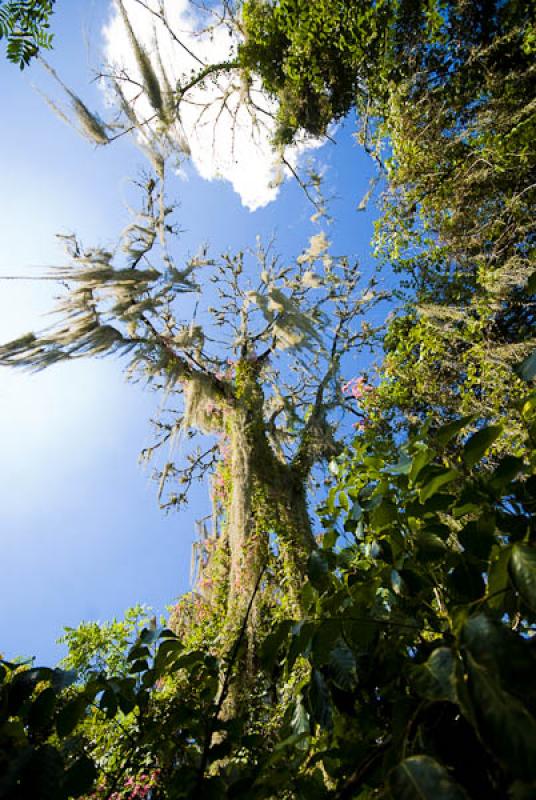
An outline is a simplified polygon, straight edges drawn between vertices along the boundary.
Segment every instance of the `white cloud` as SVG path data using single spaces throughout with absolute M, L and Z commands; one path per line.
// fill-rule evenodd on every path
M 214 81 L 208 80 L 204 88 L 197 88 L 188 94 L 188 103 L 181 103 L 181 131 L 175 126 L 174 137 L 178 150 L 186 140 L 193 164 L 201 176 L 207 180 L 222 179 L 230 182 L 245 206 L 252 210 L 266 205 L 275 199 L 281 179 L 288 176 L 288 170 L 282 171 L 270 142 L 274 124 L 270 116 L 260 113 L 255 121 L 241 100 L 240 73 L 236 70 L 219 76 Z M 200 69 L 200 64 L 186 52 L 157 18 L 135 0 L 122 0 L 136 36 L 150 55 L 155 70 L 159 74 L 158 51 L 170 85 L 184 84 L 185 77 Z M 146 0 L 146 5 L 156 11 L 163 4 L 170 27 L 183 44 L 205 63 L 227 62 L 238 42 L 223 26 L 216 27 L 210 34 L 199 33 L 200 20 L 192 11 L 188 0 Z M 110 64 L 132 78 L 139 80 L 139 72 L 126 29 L 114 3 L 109 23 L 104 27 L 105 55 Z M 294 169 L 302 152 L 320 146 L 322 142 L 309 140 L 286 150 L 285 157 Z M 154 112 L 144 94 L 134 101 L 138 119 L 149 118 Z M 256 88 L 252 87 L 257 104 L 273 114 L 274 104 Z M 121 86 L 131 102 L 139 93 L 139 87 L 124 81 Z

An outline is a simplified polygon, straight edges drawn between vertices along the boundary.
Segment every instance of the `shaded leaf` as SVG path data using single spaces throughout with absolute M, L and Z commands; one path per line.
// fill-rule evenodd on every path
M 501 688 L 496 677 L 487 668 L 476 661 L 470 654 L 466 654 L 467 679 L 466 686 L 479 734 L 484 743 L 511 774 L 523 780 L 533 780 L 536 776 L 536 721 L 519 700 Z
M 510 482 L 516 478 L 519 473 L 523 471 L 525 467 L 523 459 L 515 456 L 508 455 L 503 457 L 494 471 L 489 482 L 492 488 L 503 491 Z
M 502 426 L 497 425 L 495 426 L 488 426 L 478 431 L 471 436 L 464 446 L 463 450 L 462 457 L 466 466 L 470 468 L 477 463 L 500 435 L 503 430 Z
M 453 481 L 459 477 L 459 472 L 454 469 L 443 469 L 437 473 L 420 489 L 419 496 L 421 503 L 423 503 L 435 494 L 443 486 Z
M 86 700 L 84 696 L 80 696 L 70 701 L 62 708 L 57 717 L 56 724 L 57 733 L 61 738 L 68 736 L 74 729 L 84 714 L 86 707 Z
M 329 690 L 323 676 L 318 670 L 313 668 L 311 672 L 311 676 L 308 693 L 310 706 L 312 714 L 312 718 L 319 724 L 321 728 L 331 728 L 332 722 L 332 717 Z
M 513 545 L 509 566 L 511 577 L 516 588 L 523 599 L 532 610 L 536 611 L 536 547 L 520 543 L 517 543 Z
M 297 700 L 292 717 L 291 725 L 293 733 L 296 735 L 310 734 L 310 728 L 309 717 L 301 696 Z
M 413 668 L 411 672 L 412 682 L 416 690 L 422 697 L 434 701 L 445 700 L 455 703 L 457 702 L 455 665 L 455 658 L 450 648 L 443 647 L 435 649 L 426 662 Z
M 425 755 L 417 755 L 404 760 L 390 773 L 388 781 L 389 787 L 393 800 L 468 800 L 468 796 L 462 788 L 451 779 L 446 769 L 434 759 Z
M 440 537 L 431 533 L 421 533 L 416 537 L 415 541 L 420 558 L 429 561 L 435 560 L 444 556 L 448 552 L 448 548 Z
M 316 629 L 316 624 L 308 622 L 295 623 L 292 629 L 292 637 L 287 658 L 287 669 L 290 671 L 293 667 L 297 658 L 301 656 L 305 657 L 309 655 L 313 635 Z
M 41 691 L 32 704 L 28 717 L 28 722 L 31 727 L 40 728 L 46 726 L 51 720 L 56 704 L 57 695 L 55 691 L 52 687 L 48 687 Z
M 103 694 L 100 701 L 100 709 L 104 711 L 108 719 L 113 718 L 117 712 L 118 706 L 118 700 L 113 690 L 108 688 Z
M 329 663 L 332 671 L 333 679 L 334 683 L 344 691 L 351 691 L 356 682 L 356 663 L 354 655 L 350 649 L 344 643 L 339 643 L 330 653 Z
M 516 368 L 517 373 L 519 374 L 521 378 L 528 382 L 533 381 L 536 377 L 536 349 L 530 355 L 519 364 Z
M 321 666 L 329 662 L 331 653 L 337 642 L 340 636 L 340 631 L 341 625 L 339 621 L 327 621 L 320 624 L 313 637 L 312 644 L 312 658 L 316 666 Z
M 421 470 L 430 463 L 434 456 L 434 452 L 429 448 L 421 443 L 417 452 L 413 457 L 409 474 L 409 478 L 411 483 L 415 482 Z
M 391 475 L 397 476 L 398 475 L 408 475 L 412 469 L 412 465 L 413 461 L 411 457 L 405 453 L 403 453 L 400 459 L 396 464 L 392 465 L 387 465 L 384 469 L 385 472 Z
M 63 789 L 67 796 L 76 798 L 91 790 L 97 777 L 97 770 L 92 760 L 87 755 L 82 755 L 65 773 Z
M 435 434 L 436 441 L 441 445 L 445 445 L 460 432 L 474 421 L 476 415 L 472 414 L 464 416 L 459 419 L 446 424 L 438 428 Z
M 313 586 L 320 591 L 323 591 L 329 584 L 329 567 L 328 562 L 323 553 L 315 549 L 310 555 L 308 561 L 307 570 L 309 578 Z
M 488 598 L 487 602 L 490 608 L 503 608 L 505 598 L 504 596 L 510 587 L 509 564 L 513 547 L 505 547 L 500 550 L 497 557 L 492 559 L 488 572 L 487 592 Z

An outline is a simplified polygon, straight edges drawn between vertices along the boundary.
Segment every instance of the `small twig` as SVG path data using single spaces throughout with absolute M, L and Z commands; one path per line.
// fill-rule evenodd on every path
M 284 156 L 281 156 L 281 161 L 287 168 L 291 173 L 304 193 L 306 197 L 319 213 L 322 209 L 321 204 L 315 199 L 309 190 L 309 188 L 299 175 L 298 173 Z
M 174 41 L 193 59 L 203 66 L 206 66 L 206 62 L 202 60 L 186 45 L 182 41 L 175 33 L 164 16 L 150 7 L 142 0 L 134 0 L 148 12 L 160 20 Z

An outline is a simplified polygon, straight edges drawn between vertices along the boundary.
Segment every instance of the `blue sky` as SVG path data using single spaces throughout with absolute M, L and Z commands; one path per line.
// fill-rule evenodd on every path
M 194 521 L 207 511 L 206 489 L 198 487 L 186 512 L 165 516 L 158 509 L 155 486 L 137 462 L 140 450 L 151 442 L 149 419 L 158 409 L 158 397 L 136 384 L 125 384 L 120 360 L 109 359 L 61 365 L 35 376 L 0 370 L 0 551 L 3 557 L 0 584 L 0 652 L 6 657 L 35 656 L 40 663 L 54 663 L 63 653 L 55 643 L 64 625 L 75 626 L 82 620 L 121 617 L 126 608 L 141 601 L 158 611 L 187 589 Z M 53 115 L 33 86 L 51 91 L 50 80 L 37 65 L 22 74 L 0 57 L 2 191 L 0 195 L 0 276 L 41 274 L 38 267 L 61 263 L 63 258 L 54 234 L 75 231 L 87 245 L 113 242 L 128 218 L 124 203 L 129 181 L 145 166 L 139 151 L 126 138 L 107 148 L 96 149 Z M 257 234 L 268 240 L 274 233 L 282 256 L 298 253 L 318 229 L 310 221 L 312 209 L 295 182 L 285 182 L 276 201 L 251 213 L 227 182 L 202 180 L 190 166 L 186 168 L 187 180 L 176 179 L 168 190 L 180 203 L 178 215 L 185 255 L 207 242 L 214 253 L 253 245 Z M 366 190 L 373 166 L 353 141 L 351 120 L 336 133 L 336 142 L 314 152 L 316 159 L 326 165 L 326 187 L 337 195 L 330 208 L 337 221 L 327 231 L 335 252 L 358 255 L 366 271 L 370 266 L 369 246 L 374 208 L 359 214 L 355 209 Z M 102 103 L 91 72 L 99 63 L 102 24 L 109 15 L 109 0 L 59 0 L 53 25 L 57 45 L 49 60 L 69 84 L 93 107 Z M 0 342 L 44 326 L 58 286 L 38 281 L 0 281 Z

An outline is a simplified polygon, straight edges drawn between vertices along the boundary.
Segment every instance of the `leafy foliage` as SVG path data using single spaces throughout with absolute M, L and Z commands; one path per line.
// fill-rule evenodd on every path
M 40 49 L 50 49 L 53 41 L 53 34 L 49 32 L 49 20 L 54 10 L 55 0 L 4 0 L 0 5 L 0 39 L 5 38 L 7 42 L 7 57 L 13 64 L 18 64 L 21 70 L 37 55 Z
M 358 115 L 358 139 L 376 160 L 386 183 L 382 217 L 377 223 L 374 251 L 386 268 L 400 272 L 406 308 L 389 326 L 379 389 L 370 403 L 370 421 L 380 435 L 412 426 L 432 414 L 444 420 L 461 413 L 508 415 L 512 435 L 516 436 L 517 420 L 509 411 L 525 390 L 517 372 L 530 381 L 534 372 L 534 231 L 533 224 L 535 151 L 534 78 L 534 8 L 530 2 L 422 2 L 418 0 L 344 3 L 332 0 L 312 4 L 298 0 L 280 0 L 271 4 L 253 0 L 243 7 L 244 42 L 239 51 L 244 68 L 260 75 L 266 90 L 277 99 L 279 128 L 276 138 L 287 143 L 302 129 L 314 135 L 324 134 L 330 124 L 355 107 Z
M 269 798 L 445 800 L 522 800 L 536 795 L 536 615 L 536 395 L 526 393 L 534 374 L 534 184 L 533 9 L 527 1 L 480 2 L 246 0 L 235 15 L 232 2 L 224 4 L 223 23 L 243 35 L 235 61 L 203 66 L 174 90 L 135 37 L 122 3 L 118 3 L 158 129 L 147 126 L 116 86 L 123 128 L 140 131 L 157 175 L 147 179 L 145 205 L 120 242 L 126 266 L 117 263 L 118 253 L 83 249 L 73 236 L 67 240 L 73 264 L 62 275 L 72 284 L 59 326 L 1 347 L 3 363 L 39 369 L 61 359 L 119 351 L 134 354 L 132 364 L 159 385 L 185 394 L 184 417 L 162 426 L 165 440 L 181 427 L 225 437 L 216 457 L 193 456 L 198 475 L 213 470 L 217 541 L 203 534 L 198 550 L 196 593 L 178 605 L 169 628 L 141 623 L 138 612 L 108 626 L 85 625 L 67 633 L 69 672 L 1 662 L 0 671 L 0 792 L 10 800 L 22 798 Z M 346 327 L 377 294 L 358 295 L 354 265 L 331 257 L 322 233 L 290 268 L 259 251 L 260 279 L 248 284 L 243 253 L 213 262 L 204 253 L 179 270 L 172 259 L 163 179 L 180 101 L 208 77 L 239 70 L 246 104 L 258 77 L 277 104 L 277 147 L 290 143 L 301 129 L 316 137 L 355 106 L 361 119 L 358 137 L 384 170 L 386 191 L 374 246 L 381 262 L 402 275 L 403 311 L 389 324 L 379 385 L 373 389 L 362 376 L 340 387 L 340 358 L 370 340 Z M 222 305 L 205 311 L 230 344 L 234 363 L 228 365 L 206 323 L 176 318 L 173 302 L 177 292 L 197 291 L 199 267 L 212 269 Z M 333 481 L 318 513 L 323 530 L 319 544 L 312 536 L 304 486 L 315 464 L 328 458 Z M 82 130 L 95 142 L 108 145 L 113 131 L 66 89 Z M 358 415 L 358 437 L 345 449 L 335 414 L 351 408 Z M 277 359 L 289 356 L 296 380 L 288 386 Z M 329 301 L 339 325 L 331 332 L 323 309 Z M 170 463 L 162 470 L 162 484 L 181 473 Z M 155 250 L 165 266 L 154 268 Z M 273 553 L 267 540 L 277 532 Z
M 341 458 L 332 466 L 338 477 L 321 512 L 324 523 L 323 545 L 309 557 L 309 581 L 303 588 L 304 616 L 275 623 L 260 651 L 256 685 L 248 707 L 231 714 L 223 702 L 231 684 L 240 680 L 240 656 L 252 603 L 229 656 L 219 662 L 204 647 L 191 651 L 169 630 L 150 623 L 128 647 L 120 627 L 102 634 L 124 651 L 120 668 L 81 672 L 84 680 L 75 682 L 74 674 L 2 663 L 2 782 L 6 798 L 48 798 L 46 773 L 68 798 L 79 796 L 93 786 L 91 798 L 281 797 L 306 798 L 385 797 L 450 799 L 529 797 L 536 787 L 536 698 L 533 687 L 536 592 L 535 524 L 536 490 L 536 396 L 531 395 L 522 408 L 529 458 L 507 456 L 492 470 L 486 469 L 484 445 L 492 445 L 493 427 L 466 437 L 466 419 L 430 434 L 425 427 L 400 448 L 396 463 L 372 451 L 358 438 L 351 459 Z M 462 447 L 451 450 L 454 437 L 462 437 Z

